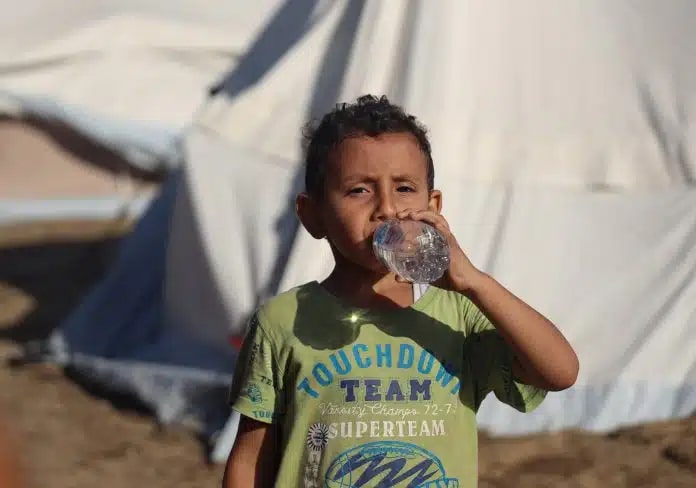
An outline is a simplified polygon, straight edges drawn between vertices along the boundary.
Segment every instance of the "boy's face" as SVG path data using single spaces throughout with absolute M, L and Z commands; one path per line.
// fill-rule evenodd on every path
M 341 258 L 365 268 L 376 271 L 383 269 L 383 265 L 374 257 L 372 250 L 372 236 L 381 222 L 395 217 L 397 212 L 408 209 L 440 211 L 441 195 L 439 191 L 429 191 L 427 179 L 427 161 L 415 138 L 410 133 L 394 133 L 371 137 L 365 136 L 350 138 L 342 142 L 331 159 L 326 175 L 324 198 L 320 201 L 311 200 L 309 213 L 314 221 L 308 223 L 304 217 L 303 222 L 315 237 L 326 237 Z

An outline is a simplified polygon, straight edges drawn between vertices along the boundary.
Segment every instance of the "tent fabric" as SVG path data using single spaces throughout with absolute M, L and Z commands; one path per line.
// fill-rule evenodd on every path
M 166 422 L 197 418 L 214 444 L 213 459 L 223 460 L 235 435 L 236 421 L 202 399 L 218 396 L 235 359 L 227 338 L 242 333 L 249 313 L 268 296 L 327 274 L 332 264 L 329 248 L 300 229 L 293 214 L 292 199 L 302 185 L 300 127 L 339 102 L 367 92 L 387 94 L 428 124 L 434 149 L 437 184 L 444 192 L 444 213 L 472 260 L 556 322 L 578 351 L 582 368 L 576 387 L 550 396 L 537 411 L 524 417 L 492 400 L 485 401 L 479 416 L 481 425 L 495 433 L 512 434 L 569 427 L 605 430 L 632 423 L 682 416 L 696 411 L 696 352 L 691 346 L 696 308 L 696 194 L 693 187 L 696 164 L 696 73 L 690 61 L 696 58 L 695 4 L 686 0 L 561 3 L 543 0 L 532 5 L 509 1 L 289 1 L 257 10 L 245 45 L 225 76 L 215 75 L 214 90 L 181 141 L 182 172 L 151 232 L 143 228 L 158 215 L 151 208 L 125 247 L 117 267 L 62 327 L 49 345 L 50 353 L 103 378 L 118 374 L 120 387 L 144 397 Z M 138 375 L 173 371 L 168 388 L 143 387 Z M 116 282 L 132 286 L 127 307 L 116 309 L 108 302 Z M 145 281 L 136 271 L 152 267 L 125 258 L 152 252 L 153 274 Z M 106 310 L 111 324 L 103 332 L 92 329 Z M 197 383 L 201 370 L 213 379 Z
M 691 22 L 696 16 L 696 3 L 683 0 L 656 3 L 648 0 L 589 1 L 579 4 L 546 0 L 530 5 L 514 1 L 469 2 L 386 1 L 336 2 L 294 43 L 279 44 L 282 56 L 243 97 L 224 97 L 226 88 L 202 110 L 198 122 L 236 145 L 258 148 L 284 159 L 299 161 L 302 152 L 297 140 L 298 129 L 308 118 L 320 114 L 336 101 L 350 100 L 363 93 L 387 93 L 426 122 L 431 131 L 435 160 L 460 170 L 459 181 L 561 186 L 573 189 L 604 188 L 626 190 L 684 185 L 694 182 L 696 139 L 696 72 L 691 61 L 696 58 L 696 33 Z M 279 36 L 285 26 L 280 25 L 261 34 L 269 39 Z M 233 69 L 229 81 L 238 78 Z
M 136 219 L 143 215 L 150 203 L 150 196 L 124 198 L 114 197 L 66 199 L 18 200 L 0 200 L 0 225 L 24 223 L 32 221 L 37 222 L 41 221 L 92 220 L 104 221 L 121 218 L 129 218 Z
M 270 14 L 278 8 L 281 0 L 260 0 L 252 3 L 209 0 L 204 2 L 141 0 L 103 0 L 66 8 L 65 4 L 56 0 L 28 0 L 7 6 L 0 22 L 0 28 L 4 34 L 0 46 L 0 90 L 19 96 L 48 98 L 59 104 L 69 105 L 115 120 L 148 122 L 178 129 L 186 127 L 216 78 L 240 56 Z
M 227 342 L 231 334 L 242 332 L 248 314 L 277 290 L 283 271 L 282 256 L 287 252 L 296 228 L 292 196 L 294 168 L 277 158 L 219 144 L 196 145 L 187 139 L 187 152 L 184 184 L 177 197 L 170 228 L 170 244 L 167 249 L 167 279 L 164 286 L 166 321 L 171 324 L 195 328 L 202 338 L 214 343 Z
M 60 327 L 44 343 L 30 346 L 29 352 L 72 368 L 91 382 L 107 387 L 111 391 L 133 395 L 152 410 L 161 422 L 191 422 L 209 437 L 227 420 L 228 411 L 225 400 L 235 362 L 235 351 L 224 342 L 215 345 L 201 340 L 187 328 L 173 326 L 164 321 L 164 285 L 166 278 L 166 250 L 169 245 L 169 225 L 182 179 L 181 172 L 170 177 L 125 242 L 115 263 L 107 274 Z

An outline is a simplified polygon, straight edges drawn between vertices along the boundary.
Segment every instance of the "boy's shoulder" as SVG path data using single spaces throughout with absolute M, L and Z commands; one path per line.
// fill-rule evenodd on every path
M 257 315 L 260 322 L 268 326 L 278 327 L 282 327 L 286 325 L 292 325 L 298 314 L 309 304 L 315 303 L 320 299 L 320 295 L 317 290 L 318 286 L 317 282 L 308 282 L 285 291 L 266 300 L 257 310 Z

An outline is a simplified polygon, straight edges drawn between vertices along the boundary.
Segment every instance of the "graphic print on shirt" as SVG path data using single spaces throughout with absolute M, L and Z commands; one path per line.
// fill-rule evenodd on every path
M 414 444 L 398 441 L 379 441 L 360 445 L 340 454 L 333 460 L 326 473 L 326 486 L 330 488 L 386 487 L 441 488 L 459 488 L 459 480 L 447 477 L 441 461 L 430 452 Z
M 313 365 L 310 376 L 301 377 L 298 382 L 297 391 L 319 401 L 317 408 L 319 417 L 309 430 L 307 440 L 309 449 L 305 471 L 305 486 L 348 487 L 438 487 L 455 488 L 460 485 L 457 479 L 447 477 L 443 465 L 435 454 L 419 446 L 419 438 L 447 436 L 447 417 L 453 417 L 458 407 L 460 380 L 454 367 L 439 362 L 432 353 L 413 344 L 371 344 L 356 343 L 331 353 L 326 360 L 317 362 Z M 351 448 L 324 463 L 325 469 L 323 484 L 317 484 L 320 478 L 318 472 L 326 446 L 330 447 L 333 439 L 350 439 Z M 320 452 L 310 451 L 314 445 L 321 446 Z
M 322 486 L 320 479 L 320 467 L 324 451 L 328 443 L 328 428 L 325 424 L 319 423 L 310 425 L 307 436 L 307 461 L 304 472 L 303 485 L 306 488 L 318 488 Z

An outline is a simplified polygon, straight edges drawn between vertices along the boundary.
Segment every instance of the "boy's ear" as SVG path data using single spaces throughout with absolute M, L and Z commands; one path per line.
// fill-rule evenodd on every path
M 296 213 L 302 224 L 309 233 L 316 239 L 320 239 L 325 238 L 326 234 L 321 217 L 319 207 L 314 199 L 308 194 L 303 192 L 297 195 L 295 207 Z
M 428 208 L 430 211 L 440 214 L 442 207 L 442 195 L 441 191 L 437 190 L 431 190 L 429 197 Z

